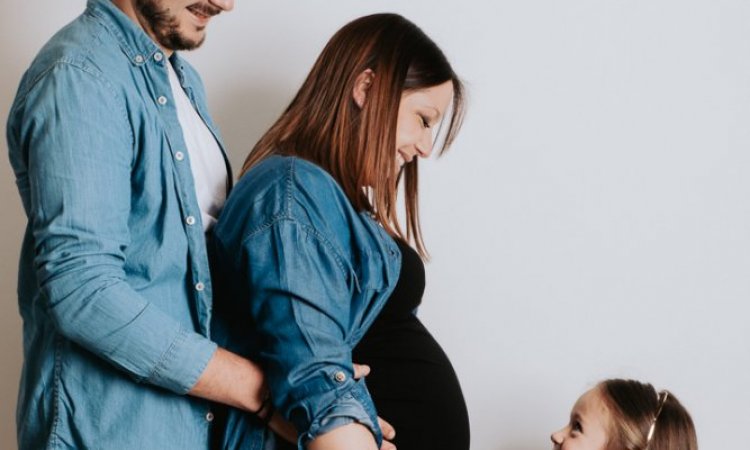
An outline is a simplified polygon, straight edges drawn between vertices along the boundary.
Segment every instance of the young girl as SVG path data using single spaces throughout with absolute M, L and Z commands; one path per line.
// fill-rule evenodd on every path
M 666 390 L 656 391 L 652 385 L 632 380 L 610 379 L 602 382 L 582 395 L 573 407 L 568 425 L 551 435 L 555 450 L 698 450 L 695 429 L 689 413 L 672 393 Z

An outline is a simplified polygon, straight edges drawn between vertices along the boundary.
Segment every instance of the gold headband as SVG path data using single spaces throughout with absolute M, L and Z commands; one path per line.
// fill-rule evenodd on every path
M 660 415 L 669 395 L 669 391 L 662 391 L 661 393 L 657 393 L 657 398 L 659 405 L 648 432 L 647 436 L 646 445 L 646 449 L 648 446 L 653 437 L 657 421 Z

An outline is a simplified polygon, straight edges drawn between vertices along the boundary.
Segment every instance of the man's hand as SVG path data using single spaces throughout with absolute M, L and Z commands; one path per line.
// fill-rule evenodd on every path
M 291 423 L 287 421 L 276 411 L 274 411 L 273 415 L 268 425 L 276 434 L 285 440 L 291 443 L 296 444 L 298 433 L 295 427 Z

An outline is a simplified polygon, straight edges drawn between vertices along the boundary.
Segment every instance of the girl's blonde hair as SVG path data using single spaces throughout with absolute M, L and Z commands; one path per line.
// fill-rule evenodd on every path
M 696 434 L 693 422 L 687 410 L 671 392 L 665 390 L 657 392 L 652 385 L 633 380 L 611 379 L 600 382 L 597 387 L 611 415 L 611 420 L 607 450 L 698 450 Z

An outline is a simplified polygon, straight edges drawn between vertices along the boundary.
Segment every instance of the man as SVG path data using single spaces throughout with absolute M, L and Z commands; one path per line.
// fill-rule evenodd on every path
M 260 370 L 249 361 L 217 347 L 208 339 L 212 290 L 204 234 L 212 224 L 225 198 L 230 177 L 220 139 L 207 111 L 203 88 L 195 71 L 174 52 L 198 47 L 205 39 L 205 27 L 213 16 L 233 8 L 233 0 L 90 0 L 84 13 L 54 36 L 40 52 L 22 80 L 8 120 L 7 134 L 10 156 L 28 221 L 19 268 L 19 308 L 24 321 L 24 362 L 17 414 L 19 449 L 207 449 L 212 415 L 210 400 L 257 413 L 266 396 Z

